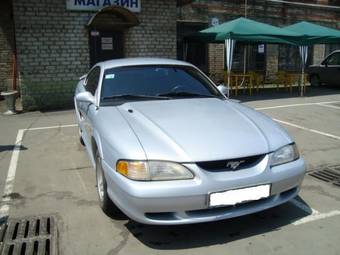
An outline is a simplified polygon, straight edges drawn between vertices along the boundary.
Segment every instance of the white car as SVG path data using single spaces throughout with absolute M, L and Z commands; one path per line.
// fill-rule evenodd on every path
M 97 187 L 100 205 L 105 212 L 116 206 L 129 217 L 141 223 L 171 225 L 215 221 L 257 212 L 286 202 L 298 194 L 305 172 L 305 165 L 293 140 L 286 131 L 268 117 L 248 107 L 230 100 L 224 96 L 208 77 L 191 64 L 174 60 L 146 58 L 112 60 L 96 64 L 87 75 L 80 80 L 75 93 L 75 107 L 80 130 L 81 139 L 84 143 L 96 173 Z

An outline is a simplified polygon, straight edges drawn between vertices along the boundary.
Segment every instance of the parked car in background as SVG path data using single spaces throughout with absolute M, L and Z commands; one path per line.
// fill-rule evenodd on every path
M 298 195 L 305 172 L 305 165 L 293 140 L 284 129 L 268 117 L 246 106 L 228 99 L 222 92 L 224 86 L 217 88 L 209 78 L 194 66 L 188 63 L 174 60 L 147 58 L 114 60 L 98 63 L 78 83 L 75 95 L 75 109 L 80 131 L 81 140 L 85 145 L 96 174 L 97 189 L 100 207 L 106 212 L 117 206 L 129 217 L 138 222 L 149 224 L 185 224 L 220 220 L 261 211 L 284 203 Z
M 312 86 L 319 86 L 323 84 L 336 85 L 340 85 L 340 50 L 335 50 L 337 51 L 334 51 L 330 54 L 318 65 L 312 65 L 308 67 L 306 71 L 309 75 L 310 82 Z

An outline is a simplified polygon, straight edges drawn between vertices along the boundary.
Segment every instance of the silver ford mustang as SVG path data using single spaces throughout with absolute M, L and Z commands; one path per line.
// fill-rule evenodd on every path
M 185 62 L 165 59 L 142 58 L 106 61 L 96 64 L 87 75 L 81 77 L 76 89 L 75 98 L 75 107 L 79 128 L 81 142 L 85 145 L 91 161 L 96 171 L 96 178 L 99 203 L 103 210 L 107 212 L 117 207 L 132 219 L 141 223 L 171 225 L 213 221 L 245 215 L 267 209 L 286 202 L 298 194 L 305 172 L 305 165 L 294 142 L 284 129 L 265 115 L 225 97 L 223 86 L 216 87 L 210 79 L 194 66 Z

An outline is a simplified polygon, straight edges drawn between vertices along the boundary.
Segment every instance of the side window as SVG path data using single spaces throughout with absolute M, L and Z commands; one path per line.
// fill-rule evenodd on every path
M 329 65 L 340 65 L 340 53 L 336 53 L 332 55 L 328 58 L 327 63 Z
M 91 93 L 93 95 L 94 95 L 96 90 L 98 86 L 100 75 L 100 67 L 95 67 L 88 75 L 86 84 L 85 89 Z

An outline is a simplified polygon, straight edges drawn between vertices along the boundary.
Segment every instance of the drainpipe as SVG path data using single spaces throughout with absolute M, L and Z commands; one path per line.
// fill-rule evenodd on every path
M 17 59 L 16 52 L 17 51 L 13 50 L 12 57 L 12 88 L 13 90 L 17 90 Z
M 13 44 L 12 61 L 12 88 L 13 90 L 17 90 L 17 58 L 16 41 L 15 27 L 14 14 L 13 7 L 13 3 L 11 3 L 11 10 L 13 29 Z

